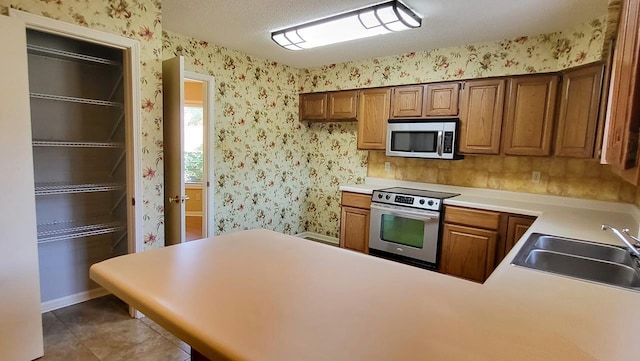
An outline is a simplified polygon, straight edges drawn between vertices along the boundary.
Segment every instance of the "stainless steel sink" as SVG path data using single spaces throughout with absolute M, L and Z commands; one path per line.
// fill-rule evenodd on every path
M 640 290 L 640 265 L 637 260 L 630 255 L 629 251 L 623 248 L 580 240 L 541 234 L 532 233 L 514 259 L 512 264 L 584 280 L 636 290 Z

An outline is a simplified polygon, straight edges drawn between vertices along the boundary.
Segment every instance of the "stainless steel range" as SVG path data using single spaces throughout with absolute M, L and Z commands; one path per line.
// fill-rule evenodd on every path
M 374 190 L 371 205 L 369 247 L 370 254 L 426 268 L 435 269 L 438 265 L 438 252 L 440 233 L 440 218 L 444 199 L 460 195 L 453 193 L 448 193 L 398 187 Z

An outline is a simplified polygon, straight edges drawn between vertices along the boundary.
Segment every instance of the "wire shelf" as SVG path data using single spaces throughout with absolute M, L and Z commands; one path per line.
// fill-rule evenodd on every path
M 35 186 L 35 196 L 64 194 L 87 193 L 123 190 L 125 185 L 117 183 L 95 183 L 77 184 L 55 183 L 40 183 Z
M 64 141 L 42 140 L 33 140 L 31 144 L 35 147 L 56 147 L 79 148 L 124 148 L 124 144 L 115 142 L 76 142 Z
M 51 100 L 68 102 L 85 104 L 102 106 L 119 107 L 123 107 L 122 103 L 100 100 L 85 98 L 64 96 L 48 94 L 38 93 L 30 93 L 30 98 Z
M 42 224 L 38 225 L 38 242 L 39 244 L 65 240 L 107 234 L 125 230 L 125 226 L 120 222 L 116 222 L 112 220 L 96 219 L 91 220 L 84 220 L 52 223 Z
M 37 54 L 43 54 L 50 55 L 54 57 L 68 59 L 75 59 L 95 63 L 118 66 L 121 66 L 121 63 L 113 60 L 92 56 L 79 53 L 50 48 L 31 44 L 27 44 L 27 49 L 30 53 Z

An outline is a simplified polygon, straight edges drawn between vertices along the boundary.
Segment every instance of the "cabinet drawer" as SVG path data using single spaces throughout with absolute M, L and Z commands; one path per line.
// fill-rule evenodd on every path
M 496 230 L 500 228 L 501 213 L 497 212 L 482 210 L 449 206 L 445 207 L 445 222 L 470 226 L 487 229 Z
M 348 192 L 342 192 L 342 198 L 341 205 L 346 206 L 359 208 L 366 209 L 370 209 L 371 195 L 367 194 L 356 193 Z

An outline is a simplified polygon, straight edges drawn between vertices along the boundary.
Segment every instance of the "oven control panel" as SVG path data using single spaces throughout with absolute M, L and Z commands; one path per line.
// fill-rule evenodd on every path
M 382 203 L 421 209 L 439 211 L 441 207 L 442 200 L 440 199 L 427 197 L 413 196 L 388 192 L 381 190 L 377 190 L 373 192 L 372 202 L 377 203 Z

